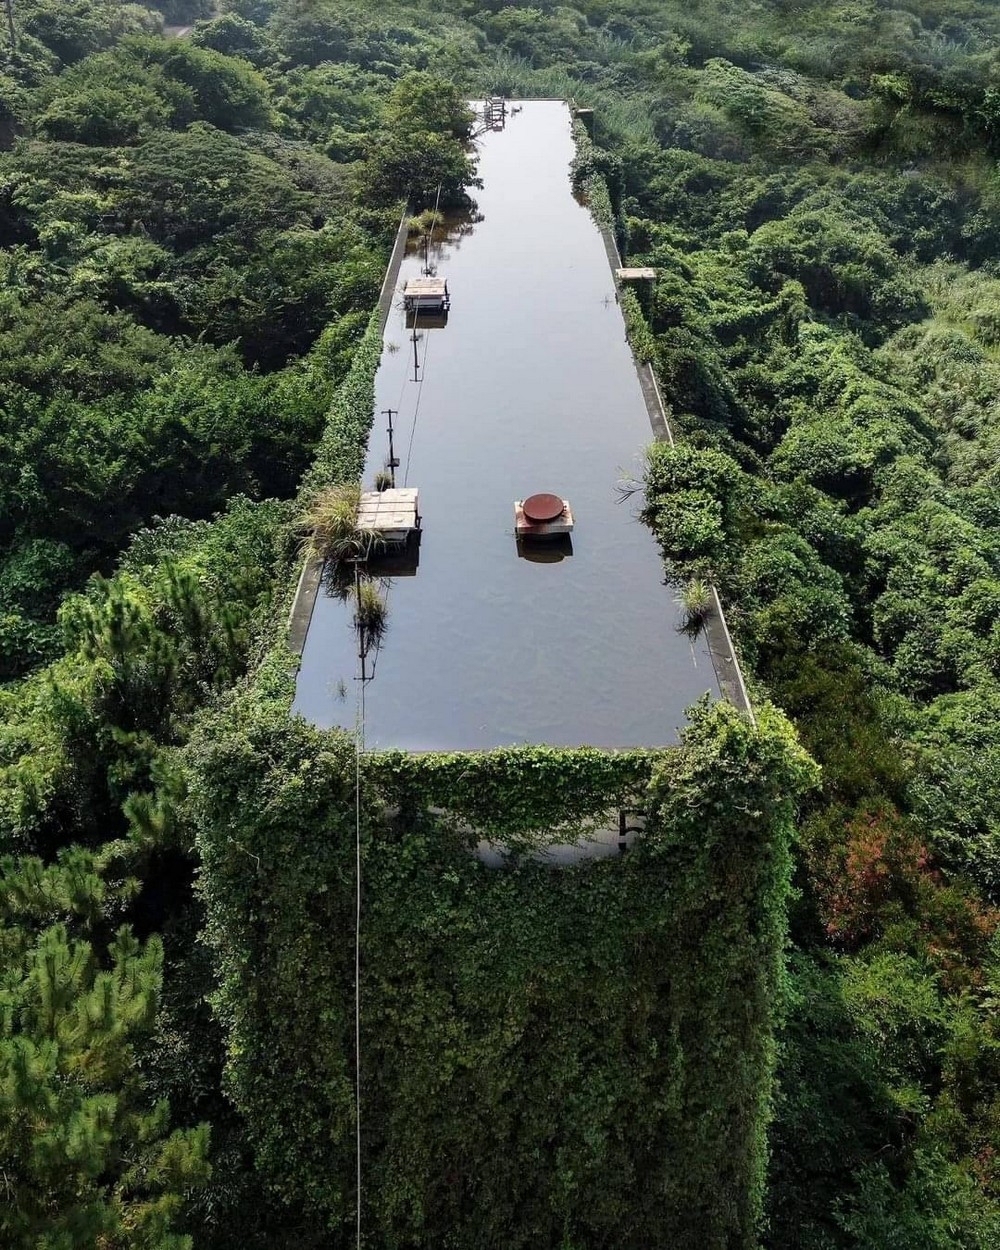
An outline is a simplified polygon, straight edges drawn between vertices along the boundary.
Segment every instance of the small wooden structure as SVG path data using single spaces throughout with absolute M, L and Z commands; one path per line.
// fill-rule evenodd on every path
M 657 276 L 656 268 L 646 267 L 622 267 L 615 270 L 615 274 L 619 287 L 633 288 L 644 311 L 648 316 L 652 301 L 652 296 Z
M 446 280 L 434 277 L 409 278 L 404 287 L 403 292 L 404 307 L 407 313 L 426 313 L 440 317 L 448 312 L 450 305 L 450 297 Z
M 369 533 L 388 544 L 406 544 L 409 535 L 420 529 L 417 488 L 391 488 L 380 491 L 361 492 L 357 515 L 357 527 L 361 532 Z
M 568 500 L 546 495 L 532 496 L 526 500 L 517 500 L 514 505 L 515 523 L 515 534 L 518 539 L 526 538 L 533 539 L 556 537 L 569 534 L 573 529 L 573 514 Z M 554 498 L 557 506 L 541 511 L 532 508 L 533 501 Z M 561 509 L 557 510 L 558 504 L 562 504 Z
M 620 283 L 655 282 L 657 275 L 656 268 L 646 267 L 623 267 L 616 269 L 616 276 Z
M 483 117 L 485 127 L 492 129 L 503 129 L 506 120 L 507 112 L 506 100 L 502 97 L 490 97 L 484 102 Z

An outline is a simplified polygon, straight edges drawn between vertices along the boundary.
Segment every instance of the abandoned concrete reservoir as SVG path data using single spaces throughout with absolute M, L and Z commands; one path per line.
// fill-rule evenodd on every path
M 469 750 L 528 743 L 616 748 L 664 745 L 676 740 L 687 707 L 706 691 L 718 698 L 719 688 L 706 638 L 682 633 L 683 614 L 664 578 L 654 538 L 635 518 L 636 503 L 619 501 L 621 476 L 634 472 L 653 432 L 624 327 L 604 240 L 589 213 L 571 194 L 570 166 L 574 153 L 569 108 L 558 101 L 534 101 L 480 138 L 478 211 L 443 223 L 427 251 L 415 239 L 402 261 L 385 333 L 363 489 L 370 490 L 389 459 L 387 410 L 392 410 L 395 487 L 419 491 L 420 533 L 408 560 L 384 567 L 388 630 L 364 664 L 366 749 Z M 361 666 L 351 604 L 320 588 L 306 636 L 294 709 L 319 726 L 354 729 Z M 515 539 L 514 504 L 538 492 L 555 492 L 572 503 L 573 531 L 551 547 L 525 552 Z M 406 310 L 402 294 L 407 282 L 429 276 L 446 281 L 451 309 L 437 318 Z

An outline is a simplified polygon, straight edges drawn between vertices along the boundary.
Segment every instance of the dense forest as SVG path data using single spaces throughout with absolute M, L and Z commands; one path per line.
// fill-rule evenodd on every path
M 985 1250 L 1000 1243 L 1000 332 L 1000 9 L 988 0 L 648 0 L 360 2 L 345 0 L 174 0 L 155 9 L 117 0 L 11 0 L 0 33 L 0 904 L 0 1242 L 17 1247 L 267 1248 L 331 1244 L 313 1205 L 245 1121 L 254 1082 L 234 1050 L 200 873 L 214 844 L 198 835 L 226 785 L 265 809 L 280 796 L 227 780 L 225 765 L 263 741 L 246 706 L 288 680 L 280 646 L 302 538 L 301 496 L 318 467 L 333 480 L 357 477 L 366 424 L 350 372 L 379 349 L 370 321 L 402 207 L 476 196 L 465 99 L 480 92 L 563 97 L 595 110 L 594 142 L 581 146 L 577 184 L 606 183 L 623 254 L 659 272 L 646 324 L 633 329 L 633 346 L 655 367 L 679 440 L 649 450 L 643 509 L 673 577 L 712 578 L 723 596 L 754 700 L 783 708 L 820 773 L 799 803 L 761 1243 L 772 1250 Z M 295 1011 L 277 961 L 273 1001 Z

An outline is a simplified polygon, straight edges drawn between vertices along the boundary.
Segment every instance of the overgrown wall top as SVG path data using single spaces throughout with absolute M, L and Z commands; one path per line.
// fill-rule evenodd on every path
M 624 791 L 639 789 L 651 812 L 647 832 L 626 856 L 556 872 L 525 856 L 503 871 L 488 868 L 471 853 L 468 826 L 489 816 L 496 836 L 519 837 L 525 850 L 545 840 L 527 831 L 548 824 L 554 812 L 545 781 L 568 763 L 542 751 L 513 752 L 490 773 L 486 757 L 462 779 L 459 758 L 384 757 L 363 761 L 361 799 L 364 899 L 361 957 L 364 1219 L 374 1246 L 403 1247 L 747 1247 L 754 1246 L 761 1205 L 765 1129 L 772 1073 L 772 1021 L 779 985 L 794 794 L 809 778 L 808 767 L 783 721 L 771 712 L 756 731 L 728 706 L 700 710 L 682 748 L 625 757 L 619 773 L 603 753 L 577 758 L 557 801 L 582 827 Z M 355 757 L 349 738 L 289 720 L 283 707 L 248 699 L 208 726 L 189 752 L 192 812 L 200 830 L 204 891 L 223 976 L 218 1006 L 228 1028 L 230 1086 L 254 1133 L 262 1169 L 276 1187 L 345 1236 L 354 1214 L 353 1028 Z M 443 794 L 453 818 L 432 818 L 426 805 Z

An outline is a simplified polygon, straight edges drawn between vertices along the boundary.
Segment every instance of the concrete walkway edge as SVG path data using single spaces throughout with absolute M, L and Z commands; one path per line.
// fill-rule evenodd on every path
M 308 557 L 301 570 L 287 623 L 288 645 L 290 651 L 298 657 L 302 654 L 322 580 L 323 561 L 316 557 Z M 408 237 L 410 212 L 408 204 L 403 211 L 377 303 L 380 333 L 384 332 L 394 297 L 396 284 Z
M 746 714 L 753 725 L 757 725 L 739 662 L 728 627 L 718 591 L 713 584 L 712 591 L 714 606 L 704 625 L 705 634 L 719 687 L 726 699 Z M 652 364 L 640 361 L 633 351 L 633 360 L 654 435 L 657 441 L 667 441 L 673 447 L 675 442 L 664 402 Z M 595 222 L 600 230 L 617 291 L 622 291 L 615 272 L 623 265 L 612 229 L 595 218 Z

